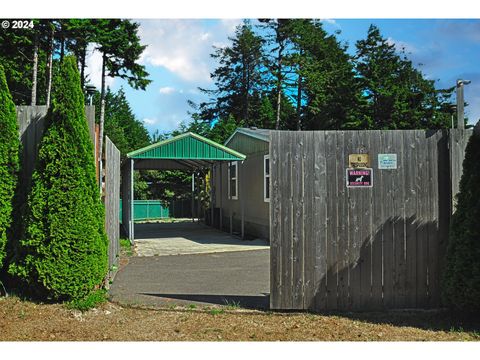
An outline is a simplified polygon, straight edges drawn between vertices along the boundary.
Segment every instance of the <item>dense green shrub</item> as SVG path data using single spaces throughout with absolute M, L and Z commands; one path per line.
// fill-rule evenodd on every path
M 0 64 L 0 270 L 6 255 L 5 251 L 7 239 L 7 233 L 12 221 L 12 202 L 17 181 L 17 177 L 19 162 L 19 142 L 18 129 L 15 106 L 8 88 L 3 68 Z
M 104 228 L 104 210 L 99 197 L 99 191 L 96 184 L 95 169 L 92 143 L 90 139 L 84 109 L 84 99 L 80 84 L 80 78 L 74 57 L 66 57 L 53 81 L 52 105 L 47 114 L 45 132 L 39 148 L 39 153 L 35 171 L 32 178 L 32 187 L 28 196 L 24 233 L 19 241 L 9 273 L 17 276 L 27 284 L 29 289 L 49 298 L 60 300 L 82 299 L 100 286 L 107 272 L 107 240 Z
M 458 196 L 457 210 L 453 216 L 451 227 L 447 252 L 447 260 L 443 288 L 443 295 L 446 305 L 457 310 L 471 312 L 480 312 L 480 306 L 480 180 L 480 167 L 477 162 L 480 157 L 480 135 L 477 131 L 470 139 L 466 148 L 465 158 L 463 164 L 463 173 L 460 184 L 460 190 Z

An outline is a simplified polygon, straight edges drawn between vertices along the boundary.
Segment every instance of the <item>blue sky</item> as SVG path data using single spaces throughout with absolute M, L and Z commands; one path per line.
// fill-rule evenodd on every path
M 182 121 L 190 121 L 188 100 L 201 101 L 206 97 L 198 91 L 197 87 L 212 88 L 213 84 L 209 76 L 216 64 L 210 56 L 214 46 L 224 46 L 228 44 L 228 36 L 232 36 L 236 25 L 241 23 L 241 19 L 178 19 L 136 20 L 141 24 L 139 34 L 143 44 L 148 46 L 140 62 L 145 65 L 152 81 L 146 91 L 134 90 L 118 78 L 107 81 L 115 92 L 123 86 L 133 110 L 138 119 L 144 122 L 149 131 L 169 132 L 176 128 Z M 465 111 L 471 123 L 480 119 L 480 70 L 478 66 L 480 58 L 480 20 L 450 19 L 328 19 L 323 21 L 325 29 L 329 32 L 340 30 L 339 39 L 349 45 L 349 51 L 354 52 L 356 40 L 365 38 L 369 26 L 373 23 L 379 27 L 383 35 L 399 48 L 404 47 L 415 65 L 419 67 L 428 78 L 436 80 L 437 88 L 453 86 L 458 78 L 472 80 L 471 84 L 465 87 L 465 99 L 469 104 Z M 100 58 L 97 54 L 91 54 L 89 61 L 92 82 L 98 86 L 100 82 L 99 72 Z

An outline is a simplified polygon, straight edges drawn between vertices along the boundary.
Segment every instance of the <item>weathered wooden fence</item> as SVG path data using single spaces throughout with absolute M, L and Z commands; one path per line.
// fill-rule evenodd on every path
M 120 152 L 115 146 L 111 140 L 106 135 L 105 142 L 105 201 L 105 226 L 109 241 L 109 249 L 108 253 L 109 259 L 109 273 L 110 277 L 113 277 L 118 266 L 120 247 L 119 241 L 120 237 L 119 231 L 120 231 L 119 219 L 120 213 L 120 206 L 119 202 L 120 196 Z
M 452 189 L 451 180 L 460 176 L 450 174 L 449 131 L 356 131 L 272 132 L 270 146 L 272 192 L 270 203 L 271 249 L 271 309 L 352 310 L 367 310 L 393 308 L 434 308 L 440 305 L 440 282 L 452 204 L 451 199 Z M 373 174 L 373 187 L 346 187 L 346 170 L 349 166 L 349 154 L 368 154 Z M 378 169 L 378 154 L 397 154 L 396 168 Z M 457 147 L 454 155 L 458 161 L 463 155 L 465 140 L 469 133 L 451 135 Z
M 29 187 L 31 179 L 35 166 L 38 153 L 38 147 L 43 135 L 45 124 L 45 118 L 47 111 L 47 106 L 16 106 L 17 117 L 17 121 L 19 129 L 19 133 L 22 145 L 21 163 L 21 181 L 25 181 L 22 185 Z M 85 108 L 90 135 L 93 142 L 95 143 L 94 136 L 95 119 L 94 115 L 95 113 L 94 106 L 86 106 Z

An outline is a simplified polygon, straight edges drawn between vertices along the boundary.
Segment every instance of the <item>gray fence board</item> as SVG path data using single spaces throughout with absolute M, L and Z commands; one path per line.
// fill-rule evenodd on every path
M 330 309 L 337 309 L 337 284 L 338 276 L 336 249 L 337 229 L 337 205 L 335 197 L 337 190 L 336 151 L 337 153 L 337 139 L 335 133 L 327 133 L 325 139 L 326 169 L 326 174 L 329 173 L 332 179 L 327 179 L 327 189 L 326 193 L 327 211 L 326 215 L 327 225 L 327 234 L 326 251 L 325 255 L 327 268 L 326 291 L 326 307 Z
M 417 205 L 416 203 L 417 191 L 415 184 L 418 169 L 417 164 L 417 152 L 415 138 L 415 131 L 406 131 L 404 138 L 404 155 L 402 161 L 404 169 L 405 180 L 404 184 L 405 194 L 405 216 L 404 214 L 406 228 L 405 235 L 405 254 L 406 258 L 405 289 L 405 307 L 410 308 L 415 308 L 417 295 L 416 292 L 416 258 L 417 254 L 416 249 L 416 227 L 417 223 L 415 218 Z
M 440 279 L 447 238 L 451 204 L 450 195 L 459 186 L 452 184 L 460 180 L 458 161 L 463 158 L 464 145 L 470 134 L 444 131 L 409 130 L 405 131 L 364 131 L 272 132 L 270 147 L 272 170 L 271 216 L 272 250 L 271 304 L 273 309 L 356 310 L 370 310 L 390 308 L 434 308 L 440 305 Z M 345 179 L 349 153 L 368 153 L 373 171 L 373 188 L 347 188 Z M 397 169 L 378 169 L 378 154 L 397 153 Z
M 270 308 L 281 308 L 280 298 L 282 300 L 281 286 L 282 288 L 282 276 L 283 272 L 281 266 L 282 262 L 281 253 L 282 220 L 281 202 L 281 198 L 271 196 L 270 201 L 270 217 L 271 225 L 270 229 L 271 233 L 270 240 L 270 279 L 270 293 L 273 294 L 270 298 Z M 279 186 L 280 182 L 279 180 L 282 173 L 281 165 L 278 159 L 278 155 L 280 150 L 280 145 L 279 141 L 280 137 L 278 133 L 274 133 L 271 138 L 269 151 L 270 157 L 271 189 L 270 194 L 280 192 Z
M 119 232 L 120 228 L 119 220 L 120 212 L 120 152 L 109 138 L 105 137 L 105 225 L 107 234 L 109 241 L 108 255 L 109 259 L 109 275 L 112 279 L 118 268 L 118 264 L 120 248 L 119 242 L 120 236 Z
M 305 173 L 304 168 L 305 153 L 304 152 L 304 133 L 300 131 L 299 135 L 291 145 L 292 157 L 292 198 L 297 199 L 291 203 L 293 215 L 292 222 L 292 240 L 293 238 L 292 248 L 293 264 L 292 271 L 293 291 L 292 308 L 303 308 L 304 265 L 304 239 L 303 235 L 305 227 L 303 213 L 304 199 L 304 189 L 303 182 Z
M 342 132 L 336 132 L 336 148 L 335 153 L 337 179 L 335 193 L 340 195 L 339 201 L 333 202 L 336 207 L 336 240 L 334 246 L 337 259 L 337 305 L 339 309 L 344 309 L 348 307 L 349 295 L 350 272 L 349 261 L 350 248 L 351 242 L 348 241 L 351 237 L 348 231 L 350 229 L 349 224 L 352 218 L 343 214 L 347 214 L 348 199 L 345 195 L 346 191 L 345 186 L 346 183 L 345 174 L 340 171 L 345 165 L 345 159 L 342 154 L 344 148 L 350 148 L 352 145 L 352 138 L 347 136 Z M 347 241 L 342 241 L 343 238 Z M 330 196 L 336 196 L 333 194 Z
M 304 276 L 304 303 L 303 307 L 306 309 L 314 309 L 315 293 L 319 287 L 315 283 L 315 269 L 316 243 L 314 240 L 314 230 L 316 221 L 313 207 L 316 200 L 308 201 L 314 198 L 315 162 L 314 136 L 313 132 L 305 132 L 304 157 L 304 175 L 303 188 L 305 201 L 304 202 L 304 232 L 303 236 L 304 246 L 304 262 L 303 266 Z
M 374 185 L 372 189 L 372 204 L 373 208 L 372 215 L 372 237 L 371 252 L 372 260 L 371 271 L 372 275 L 371 298 L 371 303 L 369 307 L 374 309 L 378 309 L 383 307 L 383 230 L 384 223 L 383 204 L 384 199 L 383 194 L 384 185 L 383 180 L 383 172 L 376 171 L 374 175 Z M 377 149 L 376 154 L 381 153 L 382 149 L 382 142 L 381 131 L 376 130 L 371 132 L 371 145 L 372 149 Z M 374 154 L 370 161 L 374 162 L 377 159 Z
M 397 153 L 397 169 L 393 173 L 393 213 L 395 214 L 393 226 L 393 239 L 395 266 L 394 280 L 395 308 L 404 308 L 406 295 L 405 242 L 405 181 L 405 165 L 403 159 L 405 153 L 403 145 L 404 135 L 409 136 L 403 131 L 395 133 L 392 140 L 394 152 Z
M 325 144 L 325 132 L 313 132 L 314 152 L 314 187 L 313 191 L 314 195 L 313 208 L 313 229 L 314 235 L 312 239 L 306 239 L 314 244 L 315 252 L 314 276 L 315 280 L 314 285 L 315 296 L 313 309 L 318 308 L 322 309 L 326 308 L 327 290 L 327 274 L 328 270 L 326 257 L 327 247 L 327 200 L 327 187 L 326 174 L 327 170 Z

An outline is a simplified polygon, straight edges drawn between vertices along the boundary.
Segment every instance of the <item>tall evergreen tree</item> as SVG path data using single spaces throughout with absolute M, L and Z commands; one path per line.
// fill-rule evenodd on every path
M 446 305 L 456 310 L 480 313 L 480 229 L 477 222 L 480 217 L 480 168 L 477 163 L 480 155 L 480 122 L 479 122 L 467 145 L 463 165 L 463 172 L 460 184 L 460 190 L 457 196 L 458 201 L 456 211 L 453 216 L 451 226 L 446 259 L 446 265 L 442 290 L 444 300 Z
M 286 19 L 259 19 L 263 26 L 260 26 L 267 31 L 266 39 L 265 43 L 267 47 L 265 51 L 267 60 L 266 63 L 271 76 L 275 94 L 275 129 L 280 129 L 281 121 L 282 103 L 282 99 L 286 85 L 288 75 L 292 72 L 291 68 L 285 60 L 289 57 L 292 49 L 290 42 L 292 35 L 292 23 L 296 20 Z
M 297 123 L 301 119 L 303 129 L 335 129 L 348 128 L 351 122 L 359 119 L 358 106 L 360 98 L 360 90 L 356 80 L 354 71 L 350 56 L 346 52 L 346 46 L 338 42 L 335 35 L 328 35 L 322 26 L 321 22 L 314 20 L 298 19 L 291 22 L 291 35 L 296 51 L 290 56 L 289 60 L 295 68 L 297 73 L 297 89 L 293 96 L 297 105 Z
M 451 90 L 436 91 L 433 81 L 425 79 L 422 73 L 413 67 L 403 51 L 399 55 L 394 45 L 382 36 L 377 26 L 371 25 L 366 39 L 357 42 L 356 69 L 364 96 L 367 102 L 364 110 L 368 119 L 368 128 L 387 129 L 411 129 L 448 127 L 448 113 L 444 112 L 445 107 L 443 103 L 445 94 Z
M 148 75 L 144 66 L 139 64 L 138 61 L 146 46 L 141 45 L 138 33 L 139 24 L 129 20 L 115 19 L 99 19 L 92 22 L 96 29 L 94 40 L 97 45 L 97 49 L 102 53 L 102 75 L 100 105 L 100 138 L 99 145 L 100 173 L 102 173 L 102 162 L 105 110 L 105 99 L 106 91 L 105 80 L 107 76 L 112 77 L 118 77 L 127 80 L 130 86 L 136 89 L 140 89 L 144 90 L 151 80 L 147 79 Z
M 122 157 L 125 157 L 128 152 L 144 147 L 150 144 L 150 138 L 148 132 L 143 123 L 136 118 L 127 99 L 123 88 L 120 88 L 115 94 L 107 87 L 105 98 L 105 135 L 109 137 L 120 151 Z M 98 113 L 100 109 L 100 94 L 98 91 L 94 96 L 94 103 L 96 110 L 96 118 L 98 118 Z
M 6 255 L 5 250 L 7 239 L 7 233 L 12 221 L 12 203 L 17 181 L 17 175 L 19 163 L 19 147 L 18 128 L 15 107 L 7 85 L 4 71 L 2 65 L 0 65 L 0 180 L 0 270 Z
M 199 89 L 207 94 L 213 96 L 212 101 L 201 105 L 199 110 L 201 118 L 211 121 L 215 119 L 226 118 L 232 114 L 237 122 L 243 121 L 246 126 L 250 125 L 251 120 L 255 118 L 254 108 L 253 104 L 260 99 L 260 91 L 263 90 L 262 63 L 263 58 L 262 51 L 262 38 L 255 34 L 249 22 L 245 22 L 236 28 L 235 37 L 229 38 L 231 45 L 223 48 L 217 48 L 211 56 L 218 61 L 219 65 L 211 75 L 215 83 L 216 89 L 211 90 Z
M 108 242 L 104 228 L 104 211 L 98 193 L 95 177 L 95 168 L 92 143 L 90 139 L 84 108 L 84 98 L 80 83 L 80 78 L 75 57 L 65 56 L 58 73 L 54 76 L 52 103 L 47 115 L 45 132 L 39 147 L 37 165 L 32 178 L 32 187 L 29 193 L 25 229 L 20 237 L 9 272 L 17 276 L 28 284 L 31 289 L 44 296 L 60 300 L 81 299 L 102 283 L 107 270 L 107 250 Z

